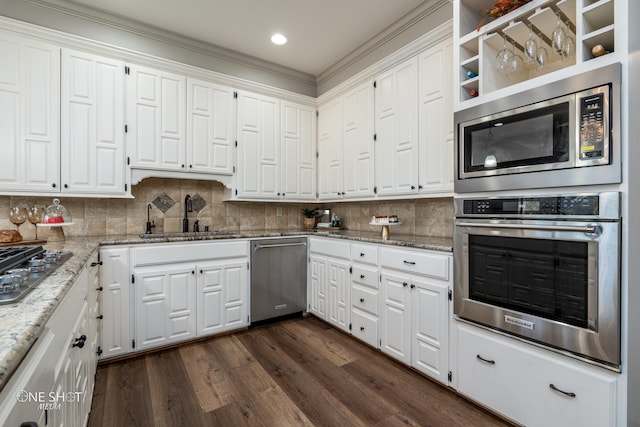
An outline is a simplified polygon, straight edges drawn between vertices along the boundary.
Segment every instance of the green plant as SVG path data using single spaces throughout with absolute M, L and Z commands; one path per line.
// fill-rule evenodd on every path
M 316 214 L 316 210 L 314 209 L 310 209 L 305 207 L 301 209 L 301 212 L 305 218 L 315 218 Z

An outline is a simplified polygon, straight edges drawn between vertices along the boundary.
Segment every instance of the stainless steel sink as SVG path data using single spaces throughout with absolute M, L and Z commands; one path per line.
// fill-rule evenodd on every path
M 138 236 L 143 239 L 168 238 L 186 238 L 190 237 L 195 238 L 204 238 L 212 236 L 221 236 L 233 234 L 232 232 L 228 231 L 206 231 L 202 232 L 183 232 L 163 233 L 141 234 Z

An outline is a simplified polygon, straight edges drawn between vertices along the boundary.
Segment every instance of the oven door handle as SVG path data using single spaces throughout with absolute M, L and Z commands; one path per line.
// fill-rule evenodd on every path
M 601 234 L 601 226 L 597 225 L 576 226 L 564 225 L 548 225 L 526 224 L 493 224 L 461 222 L 455 224 L 458 226 L 472 227 L 481 228 L 487 228 L 516 229 L 533 230 L 550 231 L 573 232 L 581 232 L 591 234 Z

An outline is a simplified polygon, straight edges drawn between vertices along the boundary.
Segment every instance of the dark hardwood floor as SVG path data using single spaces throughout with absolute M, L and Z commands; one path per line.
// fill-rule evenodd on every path
M 458 396 L 447 388 L 435 383 L 313 317 L 291 319 L 250 329 L 245 331 L 98 367 L 92 410 L 89 421 L 89 427 L 156 426 L 176 427 L 181 426 L 391 426 L 504 426 L 508 424 Z

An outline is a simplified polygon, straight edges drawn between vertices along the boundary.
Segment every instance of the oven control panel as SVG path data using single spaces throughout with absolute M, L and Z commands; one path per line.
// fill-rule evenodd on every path
M 599 195 L 577 195 L 572 196 L 532 197 L 497 198 L 481 199 L 468 199 L 463 201 L 463 213 L 466 215 L 512 215 L 525 216 L 529 215 L 574 216 L 595 216 L 599 215 Z

